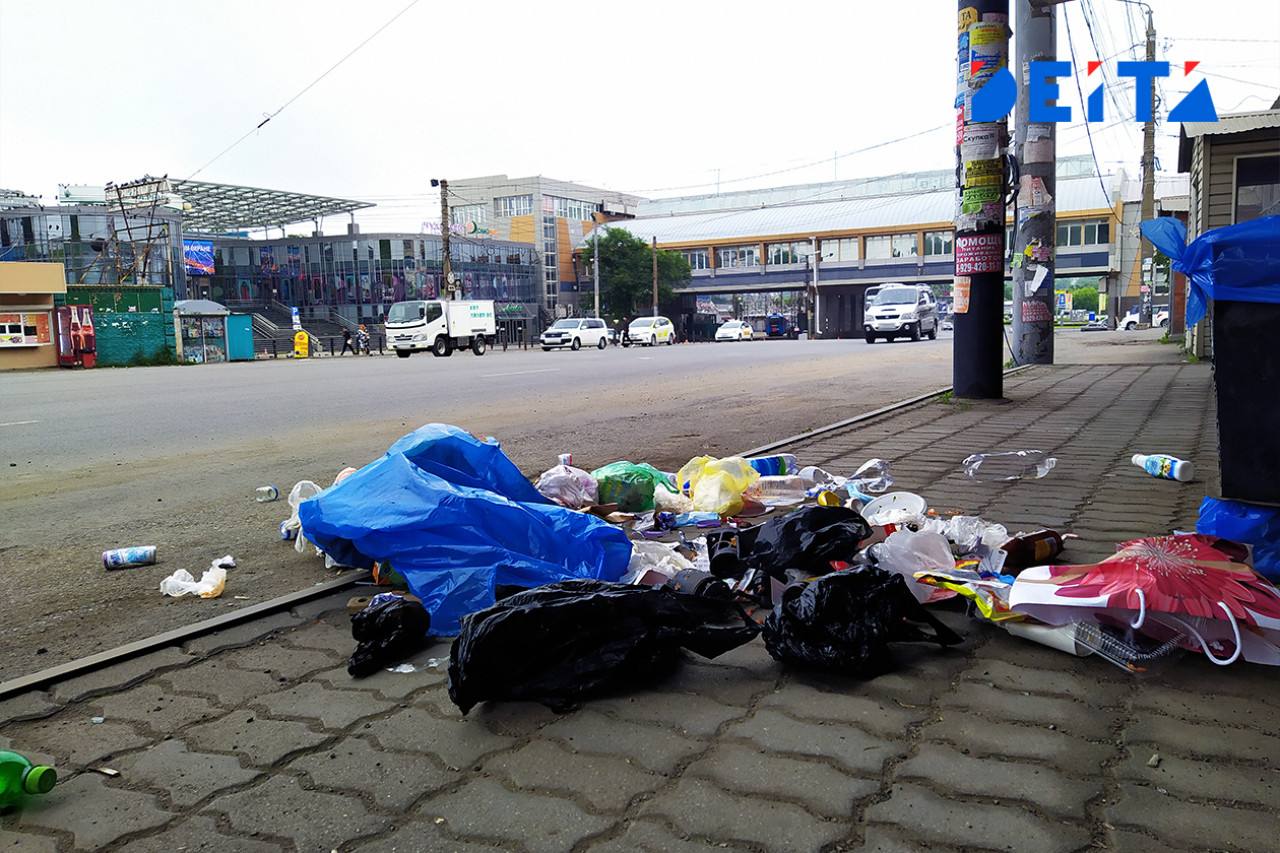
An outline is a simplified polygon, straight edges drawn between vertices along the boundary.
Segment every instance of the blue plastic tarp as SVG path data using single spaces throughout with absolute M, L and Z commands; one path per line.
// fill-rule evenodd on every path
M 1193 326 L 1205 317 L 1209 299 L 1280 304 L 1280 216 L 1268 216 L 1208 231 L 1186 246 L 1186 228 L 1177 218 L 1163 217 L 1141 222 L 1141 232 L 1154 246 L 1171 259 L 1172 267 L 1189 278 L 1186 325 Z
M 496 585 L 530 587 L 577 578 L 617 581 L 626 572 L 632 548 L 625 532 L 592 515 L 564 508 L 539 494 L 492 438 L 482 439 L 449 424 L 427 424 L 396 442 L 385 455 L 298 506 L 303 535 L 344 566 L 367 567 L 374 561 L 389 561 L 430 613 L 432 635 L 457 635 L 461 616 L 494 605 Z

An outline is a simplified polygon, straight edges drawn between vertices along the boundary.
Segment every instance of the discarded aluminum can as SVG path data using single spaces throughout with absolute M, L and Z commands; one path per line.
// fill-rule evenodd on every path
M 280 536 L 282 540 L 296 540 L 298 531 L 297 529 L 289 526 L 289 520 L 281 522 L 279 529 Z
M 156 563 L 156 546 L 135 546 L 111 550 L 103 552 L 103 559 L 104 567 L 108 570 L 112 570 L 152 564 Z
M 655 529 L 662 530 L 671 530 L 675 528 L 675 523 L 676 513 L 667 511 L 661 511 L 655 514 L 654 523 Z

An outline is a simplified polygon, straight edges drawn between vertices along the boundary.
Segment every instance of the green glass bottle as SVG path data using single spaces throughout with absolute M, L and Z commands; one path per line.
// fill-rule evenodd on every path
M 19 803 L 24 794 L 31 795 L 48 793 L 56 783 L 56 771 L 51 767 L 34 765 L 22 755 L 12 751 L 0 750 L 0 811 L 5 811 Z

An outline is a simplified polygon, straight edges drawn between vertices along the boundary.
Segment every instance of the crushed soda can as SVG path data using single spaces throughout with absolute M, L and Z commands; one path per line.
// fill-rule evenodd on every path
M 283 540 L 296 540 L 298 532 L 296 528 L 290 526 L 290 520 L 286 520 L 281 522 L 279 529 L 280 537 Z
M 104 567 L 108 570 L 112 570 L 152 564 L 156 563 L 156 546 L 135 546 L 110 550 L 103 552 L 103 559 Z

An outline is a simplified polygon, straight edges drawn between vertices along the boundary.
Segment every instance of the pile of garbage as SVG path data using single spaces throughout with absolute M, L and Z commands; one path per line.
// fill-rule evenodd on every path
M 952 646 L 963 639 L 929 611 L 937 602 L 962 599 L 973 618 L 1076 655 L 1095 654 L 1134 673 L 1153 672 L 1180 651 L 1200 651 L 1221 665 L 1241 660 L 1280 666 L 1280 591 L 1252 563 L 1280 555 L 1224 538 L 1219 528 L 1252 524 L 1265 543 L 1279 539 L 1280 518 L 1240 519 L 1225 502 L 1205 503 L 1200 533 L 1148 537 L 1118 544 L 1117 554 L 1091 566 L 1058 562 L 1068 537 L 1051 530 L 1016 532 L 980 517 L 936 514 L 917 493 L 890 490 L 894 481 L 887 461 L 872 458 L 847 477 L 800 465 L 794 455 L 692 459 L 675 473 L 624 460 L 587 472 L 566 456 L 531 483 L 502 452 L 497 441 L 444 424 L 428 424 L 396 442 L 384 457 L 358 470 L 345 470 L 328 489 L 304 480 L 289 493 L 293 513 L 280 530 L 301 551 L 312 546 L 331 565 L 372 569 L 376 580 L 408 594 L 379 595 L 353 616 L 352 676 L 364 676 L 416 653 L 434 636 L 456 636 L 449 659 L 449 695 L 464 713 L 481 700 L 533 699 L 563 711 L 598 693 L 645 683 L 670 671 L 686 651 L 712 658 L 762 635 L 768 653 L 782 663 L 870 678 L 895 667 L 891 644 L 910 641 Z M 969 457 L 962 466 L 974 480 L 1044 477 L 1055 461 L 1037 451 Z

